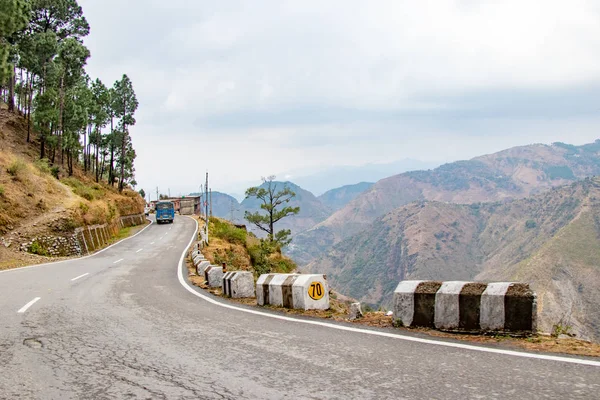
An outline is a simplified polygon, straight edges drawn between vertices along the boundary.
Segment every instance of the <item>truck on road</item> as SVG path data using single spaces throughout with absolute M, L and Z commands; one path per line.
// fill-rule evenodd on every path
M 174 203 L 170 201 L 160 201 L 156 203 L 155 211 L 156 213 L 156 220 L 157 224 L 164 222 L 173 223 L 175 215 L 175 210 Z

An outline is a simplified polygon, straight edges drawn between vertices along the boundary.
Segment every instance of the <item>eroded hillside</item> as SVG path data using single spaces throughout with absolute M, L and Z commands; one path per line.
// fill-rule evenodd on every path
M 548 332 L 554 324 L 568 325 L 580 336 L 600 340 L 600 313 L 597 306 L 600 300 L 600 178 L 591 178 L 524 199 L 503 203 L 478 203 L 470 205 L 461 205 L 425 201 L 415 202 L 394 210 L 379 218 L 363 231 L 335 245 L 327 255 L 309 264 L 304 270 L 326 273 L 334 286 L 344 293 L 368 303 L 390 305 L 394 288 L 401 279 L 522 281 L 531 283 L 539 297 L 540 328 Z
M 503 201 L 525 197 L 587 177 L 600 174 L 600 139 L 594 143 L 580 146 L 557 143 L 549 146 L 540 144 L 518 147 L 466 161 L 461 161 L 443 165 L 433 170 L 408 172 L 380 180 L 376 184 L 322 222 L 306 232 L 296 236 L 290 254 L 300 265 L 308 263 L 332 245 L 361 231 L 377 218 L 398 207 L 415 201 L 424 200 L 464 204 L 482 202 Z

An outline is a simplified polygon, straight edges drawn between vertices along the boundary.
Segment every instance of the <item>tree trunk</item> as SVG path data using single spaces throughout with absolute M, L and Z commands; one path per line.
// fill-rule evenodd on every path
M 96 133 L 95 154 L 95 171 L 96 183 L 100 182 L 99 181 L 98 159 L 99 155 L 99 142 L 101 138 L 100 130 L 96 126 Z
M 126 157 L 126 147 L 127 127 L 125 122 L 127 113 L 127 103 L 124 98 L 123 104 L 124 108 L 123 109 L 123 135 L 121 147 L 121 166 L 119 186 L 119 192 L 122 192 L 124 188 L 124 169 Z
M 28 144 L 30 142 L 31 124 L 31 110 L 32 106 L 33 90 L 33 79 L 34 77 L 32 72 L 29 81 L 29 88 L 28 92 L 29 96 L 28 102 L 27 121 L 27 140 Z
M 109 173 L 108 177 L 109 183 L 112 187 L 114 182 L 113 176 L 114 170 L 113 172 L 114 152 L 114 131 L 113 122 L 113 118 L 111 115 L 111 136 L 109 144 L 111 154 L 109 168 Z
M 9 79 L 9 85 L 8 106 L 8 111 L 13 112 L 15 111 L 15 98 L 14 100 L 15 92 L 15 91 L 16 69 L 16 68 L 17 67 L 13 66 Z
M 60 99 L 59 111 L 59 115 L 58 124 L 59 122 L 58 131 L 58 144 L 57 146 L 60 151 L 61 157 L 61 165 L 64 165 L 64 152 L 62 148 L 63 121 L 64 105 L 64 73 L 60 80 L 60 89 L 59 93 Z

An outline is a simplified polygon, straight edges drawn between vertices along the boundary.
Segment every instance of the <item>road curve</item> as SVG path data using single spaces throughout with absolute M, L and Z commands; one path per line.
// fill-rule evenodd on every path
M 59 399 L 171 398 L 178 399 L 317 399 L 482 398 L 596 398 L 600 390 L 600 362 L 584 358 L 571 358 L 576 364 L 551 355 L 548 359 L 519 357 L 506 352 L 494 353 L 478 351 L 461 344 L 456 347 L 439 345 L 421 336 L 404 336 L 393 330 L 370 330 L 380 335 L 367 334 L 350 324 L 337 324 L 335 330 L 324 324 L 299 323 L 293 320 L 267 317 L 214 304 L 199 297 L 202 293 L 195 288 L 185 287 L 187 274 L 181 268 L 180 260 L 196 229 L 195 221 L 178 216 L 172 225 L 151 225 L 137 235 L 88 258 L 0 273 L 0 399 Z

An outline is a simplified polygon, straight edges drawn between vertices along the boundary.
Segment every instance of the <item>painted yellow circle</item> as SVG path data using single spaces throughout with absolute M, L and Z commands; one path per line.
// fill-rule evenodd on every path
M 322 283 L 320 282 L 312 282 L 309 287 L 308 290 L 308 295 L 314 300 L 320 300 L 324 295 L 325 290 Z

